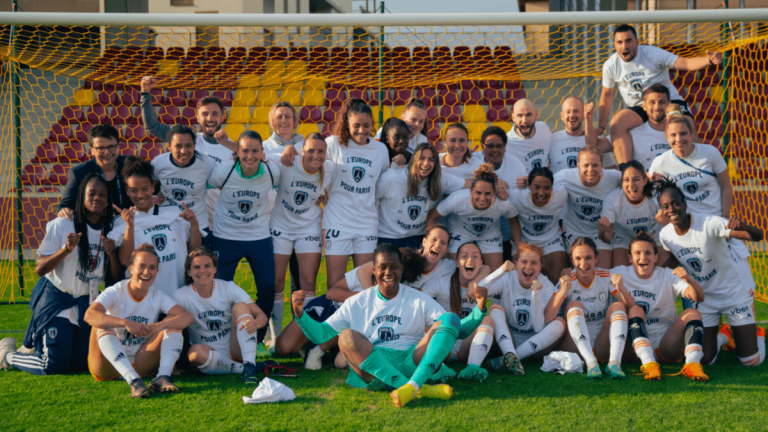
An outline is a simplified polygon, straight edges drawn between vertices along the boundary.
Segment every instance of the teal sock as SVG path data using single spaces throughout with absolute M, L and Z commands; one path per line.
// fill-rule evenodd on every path
M 425 353 L 411 379 L 421 387 L 429 379 L 438 371 L 446 357 L 448 356 L 457 338 L 461 324 L 458 316 L 454 313 L 449 312 L 440 317 L 440 324 L 429 342 Z
M 360 363 L 360 369 L 372 375 L 383 382 L 385 384 L 395 388 L 399 388 L 407 383 L 408 379 L 397 370 L 379 350 L 374 349 L 364 362 Z

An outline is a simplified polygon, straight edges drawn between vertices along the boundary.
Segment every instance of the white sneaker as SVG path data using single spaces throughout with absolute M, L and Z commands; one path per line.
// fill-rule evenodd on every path
M 305 369 L 312 370 L 320 370 L 322 367 L 322 358 L 325 353 L 321 350 L 319 346 L 315 346 L 307 355 L 305 365 Z
M 11 366 L 5 359 L 7 353 L 16 352 L 16 346 L 17 340 L 13 337 L 8 337 L 0 340 L 0 369 L 6 370 Z

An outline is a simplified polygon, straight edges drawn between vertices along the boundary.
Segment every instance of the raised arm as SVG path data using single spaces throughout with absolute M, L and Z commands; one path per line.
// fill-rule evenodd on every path
M 428 230 L 432 227 L 436 225 L 436 220 L 444 216 L 442 215 L 438 212 L 437 207 L 435 207 L 429 212 L 426 224 L 426 230 Z
M 598 233 L 599 237 L 602 241 L 606 243 L 611 244 L 614 234 L 614 224 L 610 222 L 607 217 L 603 216 L 598 221 Z
M 601 97 L 600 98 L 598 112 L 598 126 L 595 130 L 596 135 L 602 135 L 608 126 L 609 118 L 611 113 L 614 94 L 614 87 L 610 88 L 602 87 Z
M 140 102 L 142 113 L 142 119 L 145 130 L 164 142 L 168 141 L 168 134 L 170 130 L 169 126 L 160 123 L 152 105 L 152 97 L 151 92 L 158 80 L 153 76 L 143 76 L 141 82 L 141 95 Z
M 721 189 L 722 217 L 727 218 L 731 218 L 731 211 L 734 201 L 734 194 L 732 184 L 727 169 L 717 175 L 717 180 Z
M 558 287 L 559 287 L 558 291 L 552 296 L 544 310 L 544 318 L 546 323 L 553 321 L 558 315 L 566 299 L 571 288 L 572 279 L 570 274 L 562 275 L 559 281 Z
M 52 254 L 46 256 L 40 255 L 36 261 L 35 270 L 36 274 L 41 277 L 53 270 L 71 253 L 78 244 L 82 233 L 71 233 L 67 235 L 67 241 L 64 247 Z
M 307 338 L 314 343 L 319 344 L 326 342 L 339 334 L 331 326 L 324 322 L 320 324 L 308 315 L 304 313 L 303 307 L 306 296 L 305 292 L 301 290 L 293 291 L 291 298 L 292 308 L 296 317 L 296 321 L 299 325 Z
M 674 64 L 673 68 L 676 70 L 689 71 L 696 71 L 712 65 L 716 66 L 722 64 L 723 58 L 722 53 L 718 52 L 713 52 L 707 51 L 706 55 L 702 56 L 686 58 L 684 57 L 678 57 Z
M 611 293 L 616 300 L 620 301 L 626 305 L 627 309 L 631 307 L 636 305 L 634 298 L 630 295 L 624 286 L 623 281 L 623 277 L 619 274 L 615 273 L 611 275 L 611 282 L 616 289 Z
M 678 277 L 690 285 L 684 290 L 683 296 L 689 300 L 696 302 L 703 302 L 705 298 L 705 293 L 704 295 L 703 289 L 697 281 L 688 274 L 686 270 L 682 267 L 678 267 L 673 270 L 674 275 Z
M 729 219 L 727 227 L 730 231 L 729 237 L 749 241 L 762 241 L 764 238 L 764 233 L 760 228 L 746 224 L 739 220 L 738 218 L 733 217 Z
M 329 300 L 341 302 L 359 293 L 357 292 L 352 292 L 348 284 L 345 276 L 331 288 L 327 292 L 325 297 Z M 372 261 L 361 266 L 357 270 L 357 276 L 361 282 L 361 286 L 365 289 L 369 288 L 374 285 L 371 284 L 372 268 Z
M 598 136 L 596 132 L 593 124 L 595 111 L 595 105 L 594 101 L 584 105 L 584 123 L 583 121 L 585 136 L 585 140 L 587 145 L 596 145 Z

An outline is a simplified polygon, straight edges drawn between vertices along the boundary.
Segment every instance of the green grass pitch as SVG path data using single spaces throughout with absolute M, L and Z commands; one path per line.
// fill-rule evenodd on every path
M 278 404 L 244 405 L 241 397 L 250 394 L 256 386 L 242 384 L 238 375 L 220 376 L 185 375 L 174 377 L 182 392 L 176 395 L 154 395 L 146 400 L 130 400 L 128 385 L 121 381 L 98 383 L 88 374 L 69 376 L 36 377 L 17 370 L 0 371 L 0 410 L 5 431 L 38 430 L 211 430 L 337 431 L 530 430 L 666 430 L 765 430 L 768 426 L 768 366 L 749 369 L 741 366 L 735 353 L 722 352 L 716 366 L 704 366 L 710 382 L 698 383 L 676 376 L 665 376 L 661 382 L 644 382 L 637 364 L 623 364 L 628 377 L 625 381 L 588 381 L 582 373 L 561 376 L 540 372 L 540 361 L 524 361 L 526 376 L 514 376 L 506 372 L 492 373 L 483 384 L 454 380 L 455 396 L 451 401 L 418 400 L 401 409 L 393 408 L 387 393 L 375 393 L 353 389 L 345 385 L 346 371 L 335 370 L 330 364 L 318 372 L 304 370 L 299 358 L 277 359 L 283 364 L 300 370 L 300 378 L 277 378 L 296 392 L 296 401 Z M 11 331 L 24 329 L 31 313 L 26 305 L 0 306 L 0 337 L 14 336 L 20 341 L 23 333 Z M 758 320 L 768 320 L 768 304 L 756 303 Z M 663 374 L 677 373 L 682 365 L 663 365 Z M 457 372 L 465 365 L 448 363 Z M 286 303 L 285 324 L 290 320 L 290 312 Z M 322 269 L 319 280 L 326 279 Z

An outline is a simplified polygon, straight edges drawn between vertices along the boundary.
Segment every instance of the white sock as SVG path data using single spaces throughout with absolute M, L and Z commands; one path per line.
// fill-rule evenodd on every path
M 517 355 L 517 351 L 515 349 L 514 343 L 507 325 L 505 311 L 499 305 L 492 305 L 489 314 L 494 321 L 494 329 L 495 339 L 501 350 L 505 354 L 511 352 Z
M 183 345 L 183 335 L 181 331 L 168 329 L 164 333 L 161 346 L 160 357 L 160 362 L 157 376 L 171 376 L 172 374 L 173 368 L 179 358 L 180 357 Z
M 417 394 L 420 388 L 420 387 L 415 381 L 411 380 L 409 380 L 407 384 L 409 384 L 413 386 L 416 390 L 416 392 Z
M 126 355 L 118 338 L 112 331 L 102 330 L 98 330 L 98 344 L 101 351 L 104 356 L 122 376 L 126 382 L 131 383 L 136 379 L 140 378 Z
M 494 331 L 491 326 L 483 324 L 479 326 L 472 340 L 468 357 L 467 364 L 480 365 L 485 358 L 492 345 L 494 336 Z
M 610 342 L 610 350 L 609 363 L 615 364 L 619 365 L 625 348 L 628 326 L 628 318 L 626 312 L 622 311 L 615 311 L 610 316 L 609 334 Z
M 558 318 L 549 323 L 544 329 L 529 339 L 518 347 L 519 359 L 524 359 L 550 346 L 559 340 L 565 332 L 565 323 L 563 319 L 558 317 Z
M 648 338 L 644 337 L 636 337 L 633 341 L 633 346 L 634 350 L 643 365 L 651 362 L 656 362 L 656 361 L 652 346 Z
M 276 341 L 282 330 L 284 311 L 284 298 L 283 293 L 277 293 L 275 299 L 272 311 L 272 316 L 270 320 L 270 332 L 272 337 L 272 341 Z
M 718 357 L 719 353 L 724 345 L 728 342 L 728 337 L 723 334 L 718 332 L 717 336 L 716 353 L 709 365 L 711 365 L 715 363 Z
M 240 347 L 242 359 L 244 363 L 255 363 L 257 348 L 257 333 L 249 333 L 242 324 L 247 321 L 255 319 L 249 314 L 244 314 L 237 318 L 235 326 L 236 326 L 236 336 Z
M 589 369 L 597 366 L 597 360 L 593 352 L 589 333 L 586 324 L 582 308 L 578 307 L 573 307 L 567 313 L 567 323 L 570 334 L 582 357 L 585 361 Z
M 760 363 L 761 363 L 765 360 L 766 356 L 766 352 L 765 337 L 763 336 L 759 336 L 757 337 L 758 347 L 758 351 L 760 355 Z
M 685 364 L 692 363 L 701 363 L 703 356 L 703 347 L 699 344 L 693 344 L 693 343 L 686 346 L 684 353 L 685 357 Z
M 761 336 L 757 336 L 758 348 L 758 352 L 749 357 L 743 358 L 739 357 L 742 364 L 746 366 L 758 366 L 764 362 L 766 354 L 765 345 L 765 338 Z
M 316 299 L 316 293 L 312 292 L 305 292 L 306 294 L 305 300 L 303 306 L 304 307 L 306 307 L 309 302 L 315 299 Z
M 197 368 L 204 373 L 209 375 L 213 375 L 237 373 L 241 373 L 243 369 L 243 364 L 235 362 L 231 360 L 226 360 L 217 356 L 213 350 L 210 349 L 207 362 Z

